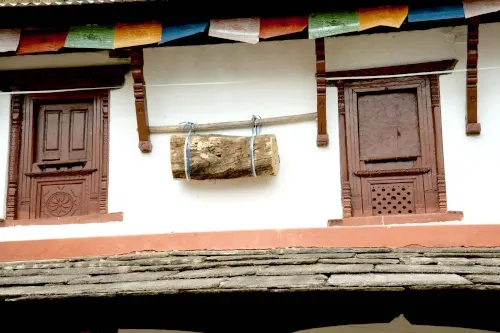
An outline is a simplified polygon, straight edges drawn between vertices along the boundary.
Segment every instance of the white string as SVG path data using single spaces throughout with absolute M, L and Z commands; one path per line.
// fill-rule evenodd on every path
M 467 72 L 467 69 L 453 69 L 455 70 L 422 72 L 403 74 L 382 75 L 364 76 L 336 77 L 332 77 L 326 78 L 327 81 L 350 80 L 376 79 L 405 77 L 444 74 L 460 73 Z M 147 84 L 143 86 L 147 87 L 156 88 L 161 87 L 184 86 L 194 86 L 217 85 L 224 85 L 246 83 L 255 83 L 270 82 L 270 80 L 252 80 L 250 81 L 225 81 L 182 83 L 160 84 Z M 84 88 L 62 89 L 47 90 L 25 91 L 18 91 L 0 92 L 0 95 L 34 94 L 65 92 L 79 91 L 122 88 L 124 86 L 115 86 L 111 87 L 98 87 Z M 487 71 L 500 70 L 500 66 L 496 66 L 494 67 L 487 67 L 477 68 L 478 71 Z M 315 76 L 309 77 L 299 77 L 296 79 L 305 80 L 316 80 Z

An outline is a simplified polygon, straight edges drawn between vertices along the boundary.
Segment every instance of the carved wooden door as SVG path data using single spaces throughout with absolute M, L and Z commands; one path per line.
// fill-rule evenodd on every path
M 107 172 L 107 165 L 104 164 L 102 153 L 104 144 L 101 140 L 104 128 L 102 116 L 104 108 L 100 95 L 95 96 L 87 94 L 77 95 L 68 95 L 58 96 L 34 96 L 25 98 L 23 129 L 24 134 L 20 164 L 20 186 L 17 216 L 21 219 L 58 218 L 107 212 L 99 197 L 102 189 L 106 190 L 106 185 L 103 181 L 102 174 Z M 32 131 L 24 132 L 31 127 Z
M 353 216 L 393 215 L 438 212 L 435 143 L 429 79 L 418 78 L 409 78 L 345 83 L 346 121 L 349 125 L 346 129 L 348 157 Z

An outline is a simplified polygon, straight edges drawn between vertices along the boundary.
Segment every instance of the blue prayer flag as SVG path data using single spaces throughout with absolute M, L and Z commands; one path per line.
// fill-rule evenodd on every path
M 408 22 L 415 22 L 430 21 L 450 19 L 461 18 L 465 17 L 463 5 L 461 4 L 459 5 L 455 5 L 439 6 L 427 8 L 410 8 L 408 16 Z
M 164 26 L 162 32 L 162 36 L 161 40 L 158 44 L 165 43 L 174 40 L 186 37 L 199 33 L 203 32 L 208 26 L 208 22 L 201 23 L 196 23 L 190 24 L 176 25 Z

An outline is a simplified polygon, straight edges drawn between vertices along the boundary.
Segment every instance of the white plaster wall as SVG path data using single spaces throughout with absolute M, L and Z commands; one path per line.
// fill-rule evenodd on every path
M 316 123 L 312 122 L 262 128 L 262 133 L 273 133 L 277 136 L 281 162 L 280 172 L 277 177 L 200 182 L 174 181 L 171 177 L 168 134 L 152 135 L 153 149 L 152 154 L 141 154 L 137 147 L 136 122 L 131 77 L 127 76 L 125 87 L 111 92 L 109 212 L 125 212 L 123 223 L 52 226 L 15 227 L 0 229 L 0 240 L 56 238 L 199 231 L 312 227 L 325 227 L 328 219 L 341 217 L 340 184 L 337 115 L 337 93 L 335 88 L 327 88 L 327 111 L 330 145 L 325 148 L 316 148 Z M 314 112 L 316 105 L 314 42 L 309 40 L 248 44 L 230 44 L 149 49 L 145 51 L 145 67 L 150 125 L 176 124 L 183 121 L 208 122 L 250 119 L 253 114 L 265 117 Z M 500 77 L 497 71 L 481 71 L 479 75 L 479 117 L 483 130 L 480 137 L 466 137 L 465 132 L 465 72 L 442 76 L 441 93 L 446 175 L 449 209 L 465 211 L 465 223 L 496 223 L 492 216 L 495 197 L 492 184 L 500 184 L 499 173 L 485 171 L 500 162 L 500 149 L 495 147 L 500 140 L 500 132 L 495 127 L 500 120 L 496 105 L 500 105 Z M 442 28 L 434 30 L 326 39 L 327 70 L 362 68 L 455 58 L 460 60 L 457 69 L 465 68 L 466 46 L 460 37 L 455 41 Z M 481 25 L 479 67 L 500 66 L 500 45 L 495 41 L 500 31 L 500 24 Z M 0 95 L 0 162 L 0 175 L 6 175 L 9 97 Z M 251 129 L 219 132 L 224 134 L 251 135 Z M 5 203 L 5 191 L 0 191 L 0 202 Z M 0 209 L 0 217 L 6 213 L 3 204 Z M 33 63 L 30 59 L 24 66 L 31 67 Z

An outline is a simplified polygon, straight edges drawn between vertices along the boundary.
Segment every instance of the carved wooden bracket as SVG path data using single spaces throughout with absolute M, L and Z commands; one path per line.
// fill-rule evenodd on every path
M 316 67 L 317 96 L 317 147 L 323 147 L 328 146 L 329 140 L 327 130 L 326 107 L 326 75 L 325 56 L 324 37 L 319 39 L 315 39 Z
M 132 76 L 134 81 L 133 84 L 137 123 L 137 128 L 139 139 L 139 149 L 144 153 L 148 153 L 152 151 L 152 144 L 150 140 L 150 134 L 148 120 L 146 91 L 143 67 L 144 63 L 143 50 L 142 48 L 134 48 L 131 52 L 131 62 Z
M 477 92 L 478 72 L 477 68 L 478 60 L 479 27 L 479 18 L 476 17 L 469 20 L 468 28 L 467 49 L 467 100 L 466 135 L 479 135 L 481 131 L 481 126 L 478 122 L 477 111 Z

